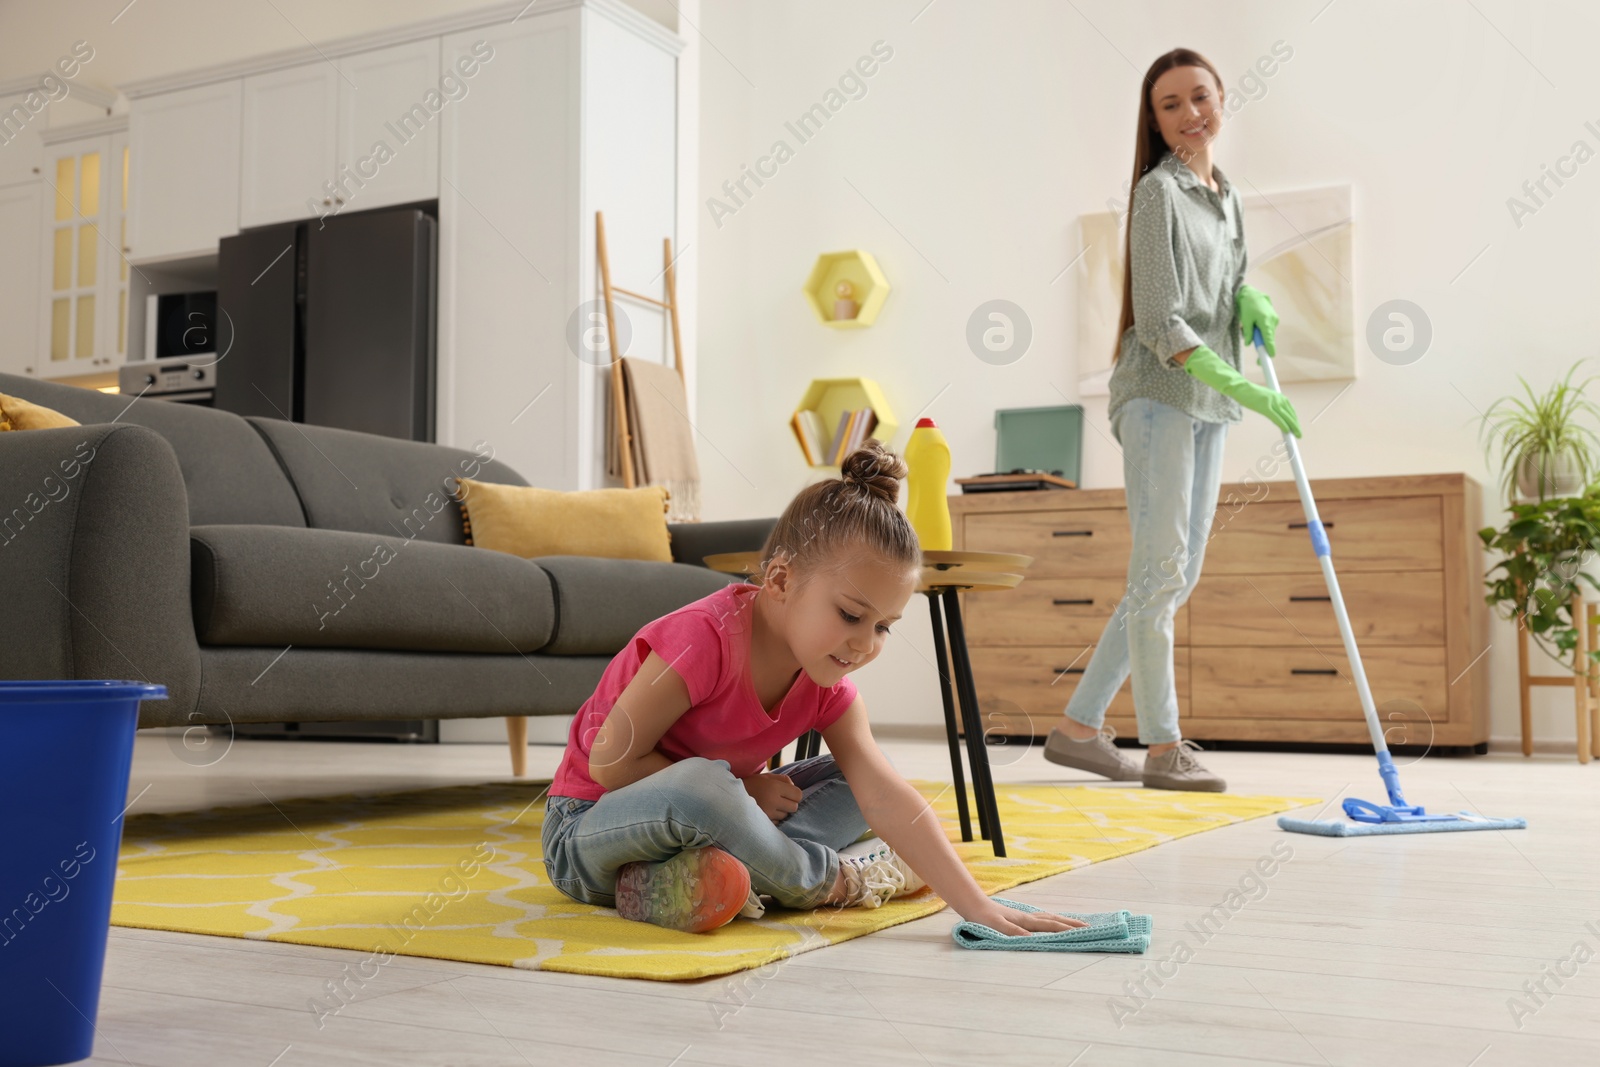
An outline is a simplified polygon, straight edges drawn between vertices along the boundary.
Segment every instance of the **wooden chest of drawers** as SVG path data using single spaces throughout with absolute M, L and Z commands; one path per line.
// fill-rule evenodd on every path
M 1488 739 L 1487 606 L 1483 596 L 1480 486 L 1462 473 L 1312 481 L 1312 486 L 1366 674 L 1390 745 L 1481 746 Z M 1330 601 L 1292 481 L 1223 484 L 1198 584 L 1175 615 L 1175 680 L 1183 734 L 1198 740 L 1364 743 L 1369 737 Z M 1131 540 L 1123 489 L 961 494 L 950 498 L 956 549 L 1022 552 L 1036 557 L 1023 583 L 1013 591 L 961 594 L 970 652 L 984 721 L 1000 733 L 1043 736 L 1057 721 L 1127 585 Z M 1137 736 L 1130 686 L 1125 682 L 1106 717 L 1122 736 Z

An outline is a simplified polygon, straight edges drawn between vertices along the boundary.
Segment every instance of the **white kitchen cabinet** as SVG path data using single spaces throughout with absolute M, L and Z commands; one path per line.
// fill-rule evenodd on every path
M 31 115 L 23 102 L 25 95 L 0 97 L 0 187 L 38 180 L 41 166 L 42 148 L 39 131 L 48 121 L 45 114 Z M 19 121 L 19 115 L 30 115 L 26 121 Z
M 436 198 L 438 191 L 439 113 L 448 101 L 439 88 L 439 40 L 435 37 L 258 74 L 243 78 L 240 222 L 241 228 Z
M 320 61 L 243 78 L 241 94 L 241 172 L 239 226 L 246 227 L 311 217 L 324 198 L 323 184 L 334 178 L 337 165 L 338 104 L 340 73 L 331 63 Z
M 241 82 L 236 78 L 136 98 L 130 109 L 128 123 L 132 163 L 128 232 L 129 257 L 137 263 L 215 254 L 218 240 L 239 231 Z
M 0 247 L 14 252 L 0 257 L 0 333 L 0 372 L 30 376 L 36 370 L 40 277 L 37 257 L 29 253 L 38 247 L 40 229 L 43 182 L 35 181 L 0 188 Z
M 130 155 L 127 132 L 120 130 L 76 136 L 72 126 L 45 134 L 41 183 L 43 205 L 34 239 L 40 255 L 31 262 L 36 278 L 32 313 L 36 323 L 33 373 L 43 379 L 109 372 L 125 360 L 127 345 L 128 262 L 123 253 Z
M 245 227 L 433 199 L 438 200 L 437 419 L 439 442 L 469 447 L 483 441 L 534 484 L 561 490 L 605 486 L 604 418 L 609 391 L 608 354 L 571 350 L 568 329 L 598 301 L 594 213 L 606 213 L 613 284 L 654 295 L 662 291 L 662 238 L 671 237 L 677 250 L 679 156 L 696 150 L 679 141 L 677 70 L 683 39 L 621 0 L 572 0 L 542 5 L 517 0 L 439 14 L 421 22 L 122 85 L 129 102 L 134 165 L 129 240 L 136 265 L 146 259 L 186 260 L 215 254 L 217 239 Z M 660 309 L 625 300 L 632 339 L 626 355 L 662 360 L 669 331 Z M 679 300 L 693 306 L 692 285 L 680 285 Z
M 336 61 L 345 78 L 339 81 L 339 145 L 340 179 L 336 182 L 335 205 L 339 210 L 362 210 L 436 198 L 439 190 L 439 114 L 455 103 L 440 87 L 440 40 L 435 37 L 342 57 Z M 452 83 L 462 86 L 455 93 L 470 92 L 470 81 L 456 77 Z

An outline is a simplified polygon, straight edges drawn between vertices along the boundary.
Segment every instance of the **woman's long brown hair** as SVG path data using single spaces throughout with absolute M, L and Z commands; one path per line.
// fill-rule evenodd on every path
M 1197 66 L 1209 72 L 1217 87 L 1219 108 L 1226 96 L 1222 81 L 1215 67 L 1197 52 L 1184 48 L 1176 48 L 1157 58 L 1147 71 L 1142 82 L 1134 165 L 1130 187 L 1123 242 L 1124 262 L 1121 311 L 1113 350 L 1113 364 L 1119 359 L 1122 339 L 1134 322 L 1131 291 L 1131 230 L 1138 185 L 1143 176 L 1159 162 L 1168 149 L 1154 114 L 1151 93 L 1158 78 L 1171 69 L 1184 66 Z

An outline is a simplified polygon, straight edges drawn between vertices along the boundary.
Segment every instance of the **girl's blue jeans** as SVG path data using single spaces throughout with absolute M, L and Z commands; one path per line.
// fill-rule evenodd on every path
M 803 794 L 797 809 L 775 824 L 745 789 L 726 760 L 688 757 L 626 786 L 606 792 L 598 801 L 549 795 L 542 835 L 544 865 L 555 888 L 580 902 L 614 908 L 618 868 L 631 861 L 663 861 L 687 849 L 716 845 L 742 861 L 749 868 L 753 890 L 788 908 L 815 909 L 830 895 L 840 869 L 838 851 L 866 836 L 870 829 L 831 753 L 779 766 L 773 773 L 787 774 Z
M 1113 613 L 1065 709 L 1066 716 L 1083 725 L 1100 728 L 1112 700 L 1130 674 L 1140 742 L 1147 745 L 1176 742 L 1181 738 L 1174 671 L 1174 613 L 1188 598 L 1198 580 L 1218 498 L 1227 424 L 1199 421 L 1177 409 L 1146 398 L 1126 400 L 1112 420 L 1112 432 L 1122 447 L 1132 545 L 1125 595 Z

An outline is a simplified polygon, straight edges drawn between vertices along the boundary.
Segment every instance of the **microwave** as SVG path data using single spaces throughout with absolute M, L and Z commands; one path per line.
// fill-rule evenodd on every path
M 151 294 L 147 297 L 144 359 L 148 361 L 176 357 L 195 359 L 207 358 L 215 362 L 217 350 L 216 330 L 217 302 L 215 289 L 199 291 Z

